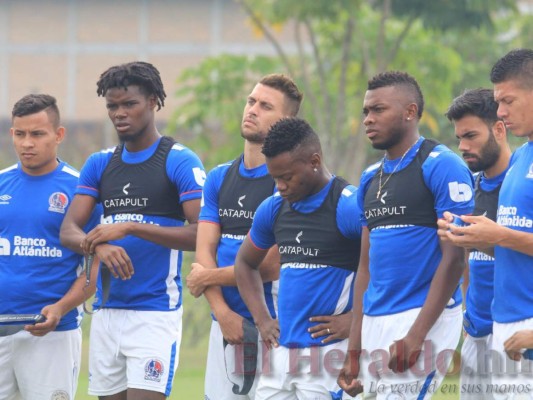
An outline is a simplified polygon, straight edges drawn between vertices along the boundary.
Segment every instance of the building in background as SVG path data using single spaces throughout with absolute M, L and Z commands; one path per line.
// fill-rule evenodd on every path
M 0 136 L 0 169 L 15 161 L 15 155 L 8 151 L 8 130 L 13 102 L 25 94 L 38 92 L 49 93 L 57 97 L 63 120 L 69 130 L 68 143 L 76 142 L 74 146 L 64 146 L 79 154 L 62 154 L 63 157 L 78 167 L 89 153 L 99 148 L 115 145 L 116 139 L 105 112 L 104 100 L 96 96 L 96 82 L 101 72 L 114 64 L 136 60 L 152 62 L 161 72 L 167 95 L 166 105 L 158 114 L 158 120 L 164 123 L 178 106 L 174 93 L 177 89 L 176 79 L 184 69 L 196 65 L 205 58 L 222 54 L 275 54 L 272 45 L 254 31 L 245 13 L 235 1 L 228 0 L 1 0 L 0 5 L 0 126 L 4 134 Z M 276 33 L 283 40 L 292 40 L 286 29 Z

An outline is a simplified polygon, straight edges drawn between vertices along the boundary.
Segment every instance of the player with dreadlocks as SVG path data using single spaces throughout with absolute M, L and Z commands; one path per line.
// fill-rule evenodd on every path
M 155 109 L 162 108 L 166 96 L 158 70 L 151 64 L 143 62 L 133 62 L 109 68 L 102 74 L 97 84 L 97 95 L 105 97 L 108 114 L 116 130 L 121 143 L 117 146 L 91 155 L 82 169 L 75 197 L 61 229 L 61 242 L 71 248 L 82 248 L 85 254 L 94 254 L 101 262 L 101 278 L 98 284 L 95 308 L 100 310 L 92 318 L 89 363 L 89 393 L 105 400 L 130 400 L 134 399 L 161 400 L 170 394 L 174 374 L 177 367 L 181 337 L 182 300 L 181 291 L 181 251 L 194 250 L 201 194 L 205 173 L 201 162 L 195 153 L 168 137 L 162 137 L 155 126 Z M 81 229 L 97 202 L 104 207 L 104 218 L 101 224 L 86 235 Z

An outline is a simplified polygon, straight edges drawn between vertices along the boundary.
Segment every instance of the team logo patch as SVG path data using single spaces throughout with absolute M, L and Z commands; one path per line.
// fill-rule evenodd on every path
M 161 375 L 162 376 L 164 372 L 164 368 L 163 364 L 160 360 L 156 359 L 152 359 L 147 362 L 145 366 L 145 380 L 157 381 L 158 383 L 161 379 Z
M 65 391 L 61 390 L 57 390 L 53 392 L 51 396 L 51 400 L 70 400 L 69 394 Z
M 4 195 L 0 195 L 0 204 L 9 204 L 9 200 L 12 198 L 11 196 L 7 194 L 2 194 Z
M 64 193 L 60 192 L 54 192 L 49 198 L 49 211 L 57 212 L 60 213 L 64 214 L 69 202 L 68 196 Z
M 533 179 L 533 163 L 532 163 L 529 168 L 528 175 L 527 173 L 526 178 Z

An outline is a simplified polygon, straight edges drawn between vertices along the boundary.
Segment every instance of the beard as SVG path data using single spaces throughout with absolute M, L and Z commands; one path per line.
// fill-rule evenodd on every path
M 480 151 L 479 156 L 469 153 L 464 153 L 463 156 L 469 156 L 474 157 L 477 161 L 467 163 L 469 168 L 473 172 L 477 172 L 484 171 L 493 166 L 498 160 L 501 153 L 501 149 L 498 144 L 491 130 L 487 141 Z

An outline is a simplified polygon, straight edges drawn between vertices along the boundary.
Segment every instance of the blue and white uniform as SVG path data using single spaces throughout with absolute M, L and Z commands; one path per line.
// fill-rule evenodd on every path
M 82 256 L 62 246 L 59 237 L 60 227 L 66 212 L 73 198 L 79 175 L 78 170 L 61 161 L 55 170 L 45 175 L 33 176 L 25 173 L 19 163 L 0 171 L 0 314 L 39 314 L 43 307 L 57 302 L 68 292 L 81 271 Z M 35 337 L 24 331 L 5 337 L 0 337 L 0 398 L 10 398 L 19 390 L 23 398 L 40 399 L 51 399 L 56 394 L 65 393 L 73 399 L 76 390 L 81 354 L 81 333 L 79 329 L 82 313 L 79 307 L 68 312 L 60 321 L 55 331 L 41 337 Z M 92 227 L 97 223 L 98 216 L 95 212 L 88 225 Z M 53 359 L 55 367 L 51 370 L 49 366 Z
M 370 282 L 363 298 L 363 309 L 362 348 L 370 354 L 388 350 L 393 341 L 403 338 L 411 327 L 427 297 L 431 283 L 442 257 L 436 223 L 446 210 L 460 215 L 472 213 L 474 204 L 471 173 L 461 159 L 446 147 L 421 137 L 402 158 L 391 160 L 385 159 L 367 168 L 362 174 L 358 196 L 359 206 L 363 209 L 362 224 L 368 226 L 370 246 L 369 261 Z M 385 373 L 382 369 L 372 372 L 372 359 L 362 356 L 361 361 L 366 396 L 384 398 L 394 390 L 394 384 L 404 384 L 417 390 L 407 389 L 401 394 L 407 398 L 421 398 L 439 383 L 447 371 L 422 369 L 425 373 L 421 376 L 408 371 L 402 374 Z M 425 338 L 433 342 L 433 351 L 455 350 L 460 336 L 462 322 L 461 307 L 461 293 L 458 285 L 445 310 Z M 419 361 L 424 362 L 421 354 Z
M 503 349 L 503 343 L 517 331 L 525 329 L 533 330 L 533 289 L 529 283 L 533 278 L 533 257 L 517 251 L 507 248 L 495 246 L 494 290 L 494 300 L 492 304 L 492 315 L 494 320 L 493 333 L 493 349 L 503 362 L 503 369 L 493 374 L 493 384 L 508 388 L 507 393 L 497 397 L 502 399 L 523 398 L 532 398 L 533 388 L 533 380 L 531 376 L 533 365 L 532 360 L 523 360 L 519 363 L 511 362 L 506 356 Z M 515 151 L 511 159 L 511 165 L 503 182 L 499 198 L 497 220 L 498 224 L 511 229 L 533 234 L 533 142 L 529 141 Z M 520 386 L 529 387 L 528 397 L 514 389 Z
M 89 390 L 91 394 L 103 396 L 121 392 L 129 387 L 162 392 L 168 396 L 177 364 L 181 337 L 182 293 L 181 272 L 182 252 L 133 236 L 126 237 L 109 243 L 124 248 L 132 262 L 134 273 L 131 279 L 125 280 L 111 277 L 109 297 L 102 310 L 94 315 L 91 328 L 90 379 Z M 92 196 L 103 205 L 105 217 L 102 223 L 136 222 L 171 227 L 184 226 L 184 218 L 181 206 L 184 202 L 200 198 L 205 175 L 201 161 L 191 150 L 166 138 L 161 138 L 148 148 L 138 152 L 131 153 L 123 146 L 102 151 L 91 155 L 82 169 L 76 194 Z M 96 298 L 102 299 L 102 287 L 99 279 Z M 95 304 L 95 308 L 102 306 L 99 299 Z M 138 311 L 151 311 L 140 315 Z M 127 364 L 128 376 L 124 376 Z
M 469 283 L 466 294 L 463 325 L 467 334 L 461 348 L 461 376 L 460 380 L 461 390 L 461 400 L 491 399 L 492 397 L 488 389 L 491 382 L 488 367 L 490 363 L 490 351 L 492 343 L 492 323 L 491 307 L 494 291 L 494 258 L 476 249 L 472 249 L 469 253 L 468 261 L 469 267 Z M 498 197 L 507 169 L 497 176 L 488 179 L 483 173 L 477 174 L 475 189 L 475 207 L 473 215 L 484 215 L 495 221 L 497 210 Z
M 319 338 L 312 338 L 307 330 L 316 324 L 309 321 L 310 316 L 323 315 L 338 315 L 352 310 L 353 284 L 359 252 L 361 227 L 357 216 L 360 212 L 356 197 L 357 189 L 350 185 L 340 187 L 337 178 L 333 178 L 321 191 L 289 206 L 279 194 L 269 197 L 258 207 L 249 236 L 256 247 L 266 249 L 278 243 L 282 260 L 278 297 L 278 315 L 280 330 L 279 347 L 271 350 L 272 367 L 268 374 L 261 375 L 256 398 L 264 398 L 272 395 L 285 396 L 289 393 L 296 393 L 303 398 L 330 398 L 329 391 L 336 390 L 336 374 L 325 370 L 322 364 L 325 354 L 332 350 L 346 351 L 347 339 L 324 345 Z M 321 255 L 337 248 L 342 246 L 343 250 L 328 256 L 343 261 L 342 267 L 325 263 Z M 332 225 L 338 233 L 331 233 L 320 212 L 326 208 L 328 214 L 328 224 Z M 319 364 L 299 362 L 308 359 L 311 354 Z M 338 197 L 332 196 L 333 190 L 342 190 Z M 284 262 L 284 257 L 294 261 Z M 315 256 L 319 262 L 311 262 Z M 298 365 L 294 365 L 291 361 L 296 360 Z M 333 204 L 326 206 L 333 198 Z
M 233 266 L 238 251 L 251 225 L 258 203 L 275 192 L 275 185 L 267 170 L 266 163 L 251 169 L 245 168 L 243 156 L 235 160 L 215 167 L 207 176 L 204 187 L 199 222 L 220 225 L 221 235 L 216 254 L 218 268 Z M 243 373 L 235 373 L 244 369 L 238 366 L 242 361 L 234 356 L 243 350 L 231 345 L 224 346 L 222 331 L 214 315 L 211 327 L 205 381 L 205 400 L 253 399 L 258 379 L 254 378 L 254 383 L 247 395 L 233 394 L 233 386 L 236 382 L 240 388 L 244 388 Z M 231 310 L 253 323 L 253 319 L 240 295 L 236 286 L 221 286 L 222 294 L 225 301 Z M 276 318 L 275 307 L 275 294 L 277 290 L 277 282 L 264 282 L 264 296 L 272 317 Z M 261 351 L 259 351 L 256 364 L 256 372 L 261 370 Z M 244 346 L 257 346 L 259 343 L 248 344 Z M 261 341 L 258 348 L 262 348 Z

